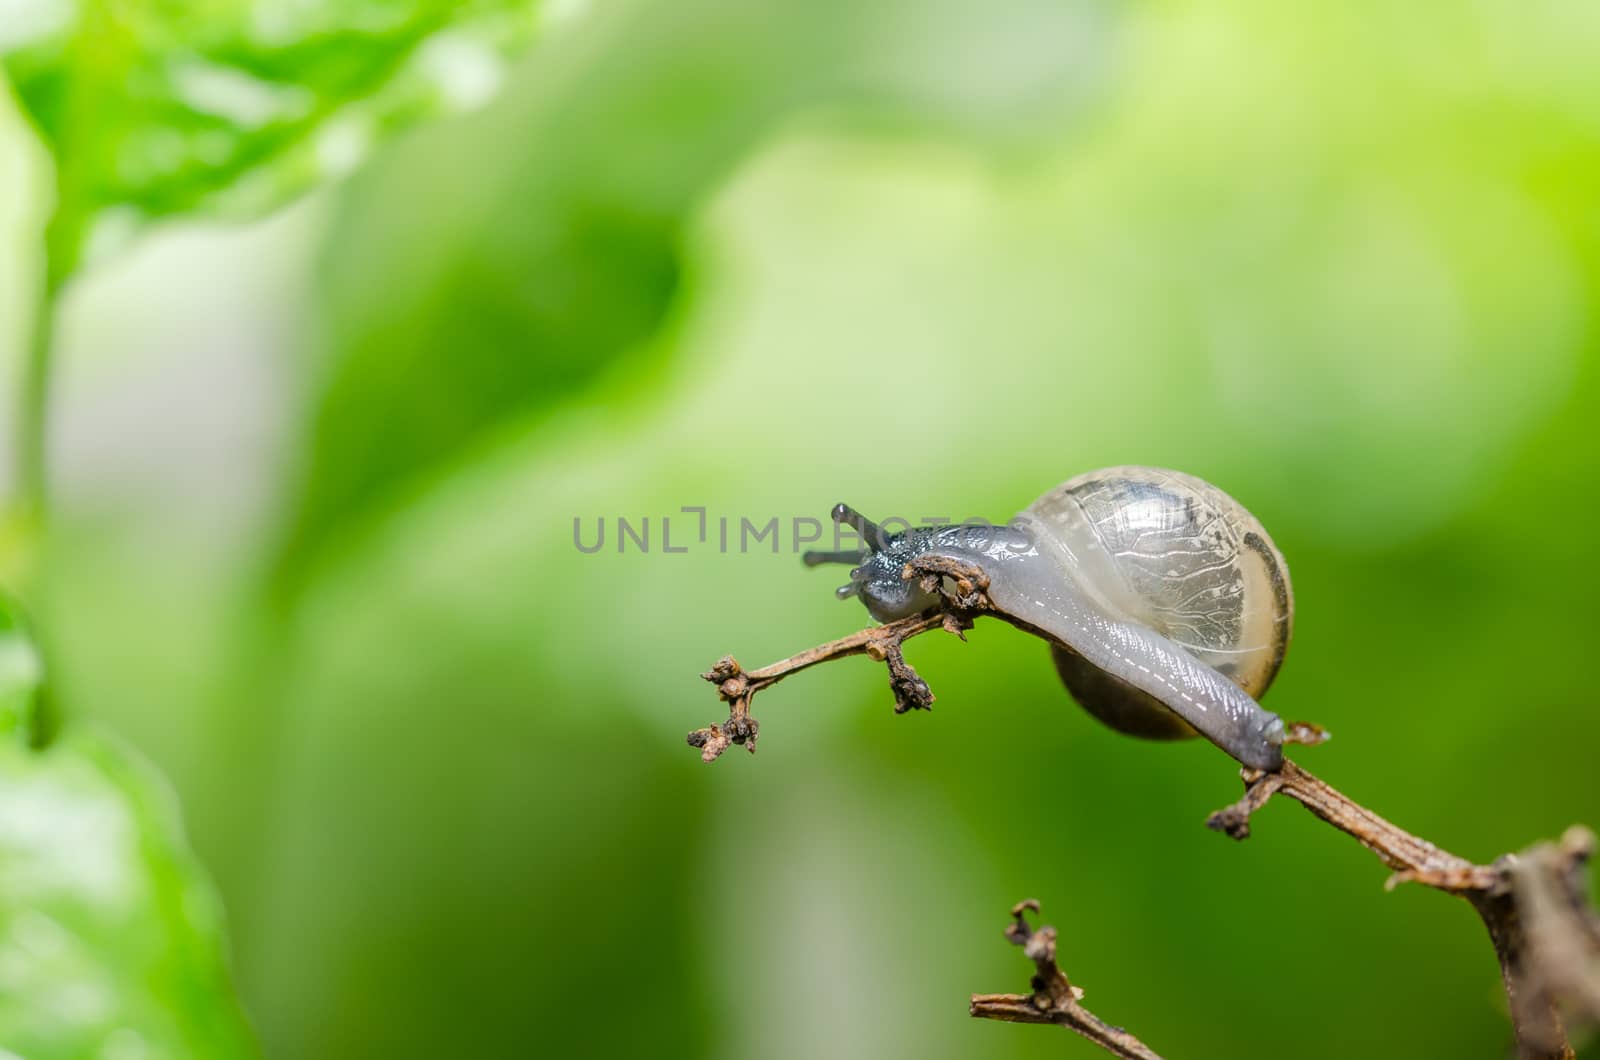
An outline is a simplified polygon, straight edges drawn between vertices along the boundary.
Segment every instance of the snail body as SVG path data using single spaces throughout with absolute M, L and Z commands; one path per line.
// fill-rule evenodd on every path
M 978 569 L 987 581 L 985 592 L 995 614 L 1049 642 L 1059 676 L 1074 699 L 1104 723 L 1124 733 L 1160 740 L 1202 735 L 1248 766 L 1274 771 L 1282 766 L 1283 723 L 1258 703 L 1282 664 L 1292 629 L 1293 600 L 1285 562 L 1258 520 L 1223 491 L 1195 477 L 1161 469 L 1127 466 L 1085 473 L 1043 494 L 1005 526 L 918 527 L 890 536 L 842 504 L 834 517 L 855 526 L 869 547 L 857 553 L 808 553 L 807 562 L 859 562 L 839 596 L 860 596 L 876 620 L 891 621 L 938 605 L 937 597 L 906 576 L 913 559 L 938 559 Z

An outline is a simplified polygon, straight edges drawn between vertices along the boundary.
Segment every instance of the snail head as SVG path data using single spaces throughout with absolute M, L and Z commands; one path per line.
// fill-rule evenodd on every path
M 904 566 L 925 544 L 930 532 L 923 528 L 891 534 L 846 504 L 839 503 L 830 512 L 835 523 L 850 526 L 861 536 L 863 549 L 834 551 L 807 551 L 802 558 L 807 566 L 835 563 L 855 564 L 850 572 L 850 582 L 835 590 L 839 599 L 860 596 L 873 617 L 880 621 L 888 621 L 918 613 L 935 603 L 934 598 L 903 577 Z

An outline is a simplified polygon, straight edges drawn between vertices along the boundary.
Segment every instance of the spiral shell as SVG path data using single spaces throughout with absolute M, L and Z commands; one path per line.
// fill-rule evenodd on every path
M 1040 496 L 1017 520 L 1057 555 L 1063 570 L 1109 616 L 1150 627 L 1258 699 L 1267 691 L 1282 663 L 1292 632 L 1293 598 L 1285 561 L 1260 522 L 1225 492 L 1191 475 L 1157 468 L 1122 466 L 1081 474 Z M 1147 694 L 1087 663 L 1069 647 L 1051 645 L 1058 671 L 1074 698 L 1109 725 L 1136 735 L 1163 739 L 1193 734 L 1190 726 Z

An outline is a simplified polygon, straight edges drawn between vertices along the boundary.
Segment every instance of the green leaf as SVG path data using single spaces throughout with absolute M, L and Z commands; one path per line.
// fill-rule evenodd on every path
M 478 103 L 498 85 L 505 56 L 534 36 L 534 14 L 529 0 L 371 0 L 310 4 L 164 0 L 39 0 L 0 22 L 0 55 L 16 94 L 56 160 L 57 208 L 48 235 L 52 283 L 58 285 L 74 270 L 91 234 L 93 250 L 109 247 L 150 219 L 199 211 L 246 217 L 270 208 L 324 175 L 346 171 L 380 138 L 430 112 Z
M 15 745 L 0 746 L 0 1055 L 45 1058 L 132 1056 L 216 1060 L 257 1055 L 230 984 L 220 904 L 186 846 L 172 795 L 150 768 L 92 729 L 71 730 L 47 752 L 35 753 Z

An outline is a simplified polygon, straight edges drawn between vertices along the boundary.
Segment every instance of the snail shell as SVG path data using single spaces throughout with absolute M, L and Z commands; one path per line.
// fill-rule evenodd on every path
M 1260 522 L 1228 494 L 1207 482 L 1181 472 L 1126 465 L 1080 475 L 1045 493 L 1018 516 L 1018 523 L 1033 530 L 1037 540 L 1054 547 L 1059 564 L 1107 614 L 1154 629 L 1197 660 L 1233 681 L 1254 700 L 1263 697 L 1281 667 L 1292 633 L 1293 601 L 1286 563 Z M 1059 675 L 1075 700 L 1110 727 L 1138 736 L 1163 740 L 1195 735 L 1194 727 L 1145 691 L 1097 667 L 1066 643 L 1054 643 L 1051 650 Z

